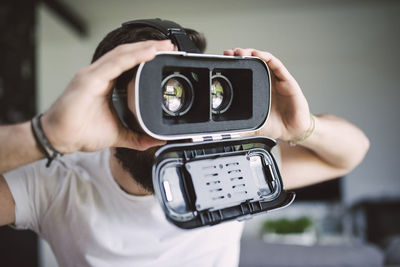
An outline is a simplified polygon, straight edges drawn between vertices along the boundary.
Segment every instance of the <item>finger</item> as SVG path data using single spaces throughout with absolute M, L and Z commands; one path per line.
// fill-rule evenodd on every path
M 165 50 L 167 51 L 174 50 L 174 46 L 171 41 L 172 40 L 166 39 L 168 40 L 151 40 L 133 43 L 122 44 L 118 46 L 106 53 L 97 60 L 95 61 L 93 65 L 103 63 L 103 62 L 125 54 L 128 53 L 136 52 L 136 51 L 141 49 L 145 49 L 149 47 L 154 47 L 157 51 L 161 51 Z
M 224 50 L 223 54 L 227 56 L 233 56 L 234 55 L 234 51 L 231 49 L 227 50 Z
M 145 150 L 151 147 L 165 145 L 166 141 L 156 139 L 144 134 L 140 134 L 136 132 L 129 130 L 125 128 L 121 128 L 119 137 L 115 145 L 115 146 L 120 147 L 124 147 L 133 149 L 138 150 Z
M 237 56 L 251 56 L 253 50 L 254 52 L 254 49 L 246 48 L 248 49 L 238 48 L 237 48 L 234 50 L 234 54 Z
M 104 79 L 108 81 L 113 80 L 124 72 L 132 68 L 141 62 L 145 62 L 153 59 L 158 51 L 164 51 L 173 50 L 174 48 L 170 40 L 166 40 L 162 41 L 149 41 L 137 43 L 120 45 L 112 50 L 94 63 L 93 74 Z
M 272 53 L 255 50 L 253 50 L 251 56 L 255 56 L 260 58 L 266 62 L 269 68 L 278 79 L 282 81 L 291 80 L 295 79 L 293 77 L 286 68 L 280 60 L 272 55 Z
M 174 49 L 174 47 L 170 40 L 164 40 L 162 41 L 148 41 L 130 44 L 120 45 L 104 55 L 91 65 L 91 74 L 108 82 L 116 78 L 124 72 L 132 68 L 142 62 L 145 62 L 153 59 L 158 51 L 169 51 Z

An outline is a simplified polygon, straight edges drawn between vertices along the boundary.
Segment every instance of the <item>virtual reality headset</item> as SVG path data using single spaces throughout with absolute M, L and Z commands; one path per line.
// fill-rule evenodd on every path
M 187 229 L 210 225 L 234 219 L 244 219 L 263 212 L 287 206 L 294 201 L 295 193 L 285 191 L 278 165 L 270 151 L 277 143 L 268 137 L 252 137 L 240 138 L 239 133 L 254 131 L 263 126 L 267 119 L 270 107 L 270 73 L 268 67 L 261 59 L 254 57 L 222 56 L 202 54 L 186 34 L 182 27 L 174 22 L 159 19 L 127 21 L 122 27 L 152 27 L 163 33 L 177 45 L 179 52 L 161 52 L 151 61 L 140 64 L 135 77 L 135 113 L 140 129 L 133 125 L 134 116 L 127 106 L 127 92 L 114 91 L 113 100 L 114 106 L 123 124 L 130 129 L 143 132 L 158 139 L 175 141 L 162 147 L 156 152 L 152 171 L 154 191 L 167 219 L 178 227 Z

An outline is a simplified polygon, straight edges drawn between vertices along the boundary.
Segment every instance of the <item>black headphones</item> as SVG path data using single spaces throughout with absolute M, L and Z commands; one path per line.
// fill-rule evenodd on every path
M 179 51 L 183 51 L 191 53 L 201 53 L 197 46 L 194 43 L 188 36 L 182 27 L 178 24 L 172 21 L 166 20 L 162 20 L 157 18 L 155 19 L 145 19 L 129 21 L 122 24 L 122 27 L 141 27 L 146 26 L 154 28 L 158 30 L 163 33 L 166 37 L 174 42 L 178 46 Z

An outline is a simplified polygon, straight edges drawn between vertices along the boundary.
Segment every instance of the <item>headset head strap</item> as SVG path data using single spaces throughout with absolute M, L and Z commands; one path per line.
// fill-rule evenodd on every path
M 168 38 L 174 42 L 177 46 L 179 51 L 183 51 L 191 53 L 201 53 L 197 46 L 194 43 L 188 36 L 183 28 L 178 24 L 172 21 L 166 20 L 162 20 L 158 18 L 156 19 L 145 19 L 129 21 L 122 24 L 123 27 L 129 27 L 146 26 L 154 28 L 158 30 L 164 34 Z

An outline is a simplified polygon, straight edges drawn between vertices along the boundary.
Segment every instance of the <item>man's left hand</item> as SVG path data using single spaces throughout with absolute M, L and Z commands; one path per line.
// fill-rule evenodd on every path
M 287 141 L 292 140 L 298 140 L 302 138 L 312 125 L 309 108 L 307 101 L 299 85 L 280 60 L 275 57 L 270 53 L 252 49 L 247 49 L 238 48 L 230 50 L 225 50 L 223 55 L 236 56 L 256 56 L 263 60 L 269 67 L 271 78 L 271 110 L 267 122 L 256 134 Z

